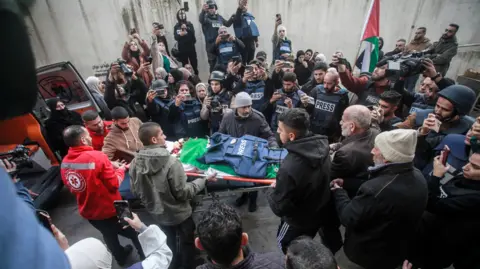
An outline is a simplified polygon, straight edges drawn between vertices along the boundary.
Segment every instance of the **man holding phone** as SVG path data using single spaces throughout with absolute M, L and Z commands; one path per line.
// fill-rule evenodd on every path
M 255 55 L 255 51 L 258 46 L 258 38 L 260 35 L 259 30 L 255 21 L 255 17 L 250 13 L 248 11 L 248 0 L 239 0 L 238 3 L 239 5 L 236 12 L 233 16 L 233 23 L 236 37 L 242 41 L 245 46 L 242 50 L 242 56 L 243 64 L 245 65 L 253 59 Z
M 221 26 L 218 32 L 218 36 L 217 37 L 214 45 L 211 52 L 217 55 L 217 64 L 224 65 L 222 66 L 227 67 L 229 60 L 235 57 L 239 57 L 241 56 L 240 52 L 246 48 L 243 42 L 237 38 L 231 35 L 227 32 L 227 28 L 225 26 Z
M 61 176 L 65 185 L 76 197 L 79 208 L 79 212 L 81 216 L 89 221 L 103 235 L 105 243 L 112 253 L 118 264 L 124 265 L 133 249 L 131 245 L 123 247 L 119 242 L 118 235 L 121 235 L 132 240 L 141 258 L 144 259 L 144 254 L 136 233 L 132 228 L 123 229 L 122 225 L 119 223 L 116 210 L 114 206 L 114 201 L 123 199 L 119 192 L 119 187 L 124 177 L 126 168 L 124 164 L 109 161 L 107 155 L 100 151 L 95 151 L 92 147 L 92 139 L 87 131 L 83 126 L 73 125 L 66 128 L 63 134 L 65 144 L 70 147 L 68 153 L 63 160 L 61 166 Z
M 175 135 L 173 127 L 170 123 L 168 117 L 171 105 L 173 101 L 169 89 L 168 85 L 163 79 L 159 79 L 152 82 L 152 86 L 150 90 L 147 94 L 147 110 L 153 122 L 155 122 L 163 126 L 164 133 L 169 141 L 174 139 Z

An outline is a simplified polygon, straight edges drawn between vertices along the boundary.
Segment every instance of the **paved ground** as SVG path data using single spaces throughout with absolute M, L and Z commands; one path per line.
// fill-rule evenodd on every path
M 276 244 L 276 231 L 280 220 L 272 213 L 262 192 L 261 191 L 258 200 L 259 209 L 254 213 L 249 213 L 246 205 L 237 209 L 242 216 L 244 230 L 249 234 L 250 246 L 255 252 L 271 252 L 273 251 L 280 252 Z M 75 199 L 64 187 L 59 201 L 58 206 L 50 211 L 54 223 L 67 237 L 71 245 L 80 240 L 89 237 L 94 237 L 103 241 L 101 234 L 79 215 Z M 204 211 L 212 201 L 204 200 L 202 206 L 196 209 L 194 216 L 195 220 Z M 154 222 L 147 212 L 143 211 L 136 211 L 140 217 L 147 225 Z M 221 197 L 221 201 L 230 202 L 234 200 L 236 195 L 230 194 Z M 129 240 L 121 237 L 120 240 L 123 245 L 130 243 Z M 138 258 L 136 256 L 131 259 L 130 263 L 134 263 Z M 123 268 L 114 263 L 113 269 Z M 199 253 L 202 258 L 204 253 Z

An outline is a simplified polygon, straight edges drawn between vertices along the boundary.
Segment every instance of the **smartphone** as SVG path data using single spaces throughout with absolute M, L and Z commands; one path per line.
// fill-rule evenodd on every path
M 163 97 L 165 95 L 166 91 L 165 89 L 160 89 L 156 90 L 156 92 L 159 97 Z
M 188 2 L 184 1 L 183 5 L 185 6 L 183 8 L 185 12 L 188 12 L 189 10 L 189 6 Z
M 121 224 L 125 226 L 125 225 L 129 225 L 128 224 L 124 219 L 126 217 L 130 218 L 131 220 L 133 217 L 133 215 L 130 208 L 129 204 L 127 200 L 118 200 L 114 201 L 114 206 L 116 210 L 117 216 L 120 221 Z
M 375 108 L 376 107 L 372 105 L 368 105 L 367 108 L 371 111 L 373 111 Z
M 442 154 L 441 163 L 445 166 L 446 166 L 449 154 L 450 154 L 450 150 L 448 146 L 446 144 L 443 150 L 442 149 Z
M 152 63 L 153 59 L 153 57 L 152 56 L 148 56 L 147 59 L 147 61 L 150 65 Z
M 130 31 L 130 35 L 136 34 L 137 32 L 135 28 L 132 28 Z
M 43 210 L 36 210 L 36 214 L 39 221 L 42 225 L 43 226 L 53 234 L 53 230 L 51 228 L 52 222 L 49 213 Z
M 276 14 L 276 18 L 277 20 L 281 20 L 281 14 Z
M 291 66 L 289 62 L 284 62 L 283 64 L 283 68 L 290 68 Z
M 345 58 L 341 58 L 337 56 L 338 62 L 338 64 L 345 65 L 347 65 L 347 60 Z
M 245 67 L 245 71 L 248 72 L 253 72 L 254 67 L 252 65 L 248 65 L 246 66 Z
M 191 100 L 192 98 L 191 94 L 189 93 L 184 95 L 186 101 L 187 100 Z

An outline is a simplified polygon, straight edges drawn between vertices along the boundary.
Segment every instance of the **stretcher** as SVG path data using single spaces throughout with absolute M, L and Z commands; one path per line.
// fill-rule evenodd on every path
M 233 193 L 239 193 L 263 190 L 270 188 L 270 185 L 275 182 L 275 178 L 278 167 L 273 165 L 268 168 L 267 178 L 262 179 L 256 178 L 247 178 L 236 175 L 232 168 L 222 164 L 206 165 L 196 161 L 197 157 L 201 156 L 203 152 L 202 149 L 194 154 L 194 156 L 184 156 L 181 152 L 177 152 L 179 156 L 179 160 L 182 162 L 184 170 L 187 176 L 187 182 L 200 177 L 206 177 L 212 173 L 216 173 L 217 182 L 208 182 L 205 188 L 196 196 L 200 196 L 195 200 L 209 199 L 218 199 L 220 194 Z M 124 199 L 133 200 L 137 198 L 130 192 L 130 178 L 127 174 L 119 189 L 121 195 Z M 190 146 L 194 146 L 196 148 L 204 148 L 207 142 L 199 139 L 195 141 L 190 141 Z M 171 142 L 167 142 L 167 149 L 171 152 L 175 152 L 175 143 Z M 188 150 L 188 145 L 185 146 Z

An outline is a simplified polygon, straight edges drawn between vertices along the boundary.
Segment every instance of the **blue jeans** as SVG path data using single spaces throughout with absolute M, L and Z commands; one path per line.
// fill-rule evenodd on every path
M 125 173 L 125 175 L 124 179 L 119 187 L 119 191 L 123 199 L 128 200 L 134 199 L 136 198 L 132 193 L 130 187 L 130 175 L 127 173 Z

